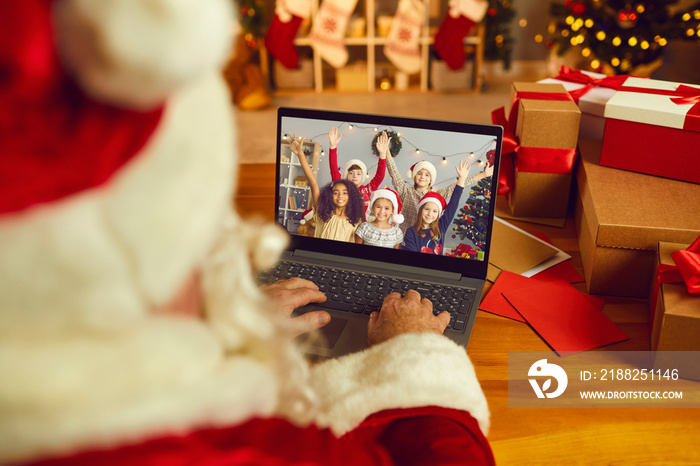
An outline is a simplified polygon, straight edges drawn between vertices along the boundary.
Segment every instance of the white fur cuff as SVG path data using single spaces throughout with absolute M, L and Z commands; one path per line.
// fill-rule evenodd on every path
M 488 433 L 489 415 L 487 403 L 465 349 L 443 336 L 428 333 L 403 335 L 363 351 L 317 365 L 312 369 L 312 382 L 319 399 L 319 424 L 329 427 L 339 436 L 353 429 L 369 415 L 387 409 L 426 406 L 436 406 L 466 410 L 477 420 L 484 434 Z

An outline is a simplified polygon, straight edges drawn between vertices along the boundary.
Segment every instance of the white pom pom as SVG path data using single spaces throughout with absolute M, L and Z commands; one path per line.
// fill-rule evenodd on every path
M 222 65 L 231 47 L 234 29 L 232 2 L 225 0 L 213 0 L 202 2 L 190 0 L 67 0 L 55 3 L 56 30 L 61 57 L 81 84 L 93 97 L 114 103 L 139 108 L 148 108 L 160 103 L 172 92 L 183 85 Z
M 393 219 L 395 224 L 396 222 L 396 225 L 399 225 L 403 223 L 405 219 L 404 215 L 400 214 L 393 214 Z
M 410 180 L 411 179 L 413 178 L 412 174 L 412 170 L 409 169 L 408 173 L 407 171 L 407 176 Z

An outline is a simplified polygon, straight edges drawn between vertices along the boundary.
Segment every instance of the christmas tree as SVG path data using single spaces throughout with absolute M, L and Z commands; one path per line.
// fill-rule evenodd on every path
M 258 39 L 264 37 L 267 26 L 265 22 L 265 0 L 236 0 L 234 3 L 238 10 L 238 19 L 241 27 L 241 31 L 247 45 L 251 48 L 256 48 Z
M 562 55 L 572 48 L 577 49 L 590 69 L 608 74 L 644 74 L 636 71 L 661 58 L 664 47 L 669 39 L 682 37 L 688 40 L 700 40 L 700 31 L 697 24 L 700 19 L 699 2 L 687 11 L 674 14 L 671 8 L 678 0 L 629 1 L 625 0 L 566 0 L 564 4 L 556 2 L 551 4 L 551 12 L 553 20 L 549 27 L 550 40 L 546 42 L 548 47 L 555 47 L 557 54 Z
M 513 49 L 513 39 L 510 32 L 510 24 L 515 14 L 511 4 L 511 0 L 490 0 L 489 7 L 484 19 L 485 29 L 485 37 L 484 56 L 486 60 L 501 60 L 506 70 L 510 69 L 512 49 Z
M 489 208 L 491 200 L 491 191 L 490 193 L 491 177 L 478 181 L 476 185 L 472 187 L 465 205 L 458 211 L 453 222 L 455 232 L 453 238 L 457 236 L 462 240 L 468 240 L 478 249 L 483 250 L 486 246 L 486 229 L 487 225 Z

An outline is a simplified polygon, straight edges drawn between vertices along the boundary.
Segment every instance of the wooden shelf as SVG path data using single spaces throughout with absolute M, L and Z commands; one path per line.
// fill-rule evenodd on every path
M 366 25 L 366 37 L 344 37 L 343 44 L 348 47 L 364 47 L 366 51 L 367 79 L 367 92 L 374 92 L 376 88 L 376 73 L 377 69 L 376 54 L 376 46 L 383 46 L 388 42 L 388 38 L 376 34 L 375 0 L 364 0 L 364 5 Z M 421 57 L 421 65 L 418 73 L 421 91 L 426 92 L 429 88 L 430 53 L 437 27 L 430 27 L 428 23 L 429 19 L 426 13 L 419 41 Z M 465 38 L 464 46 L 470 49 L 474 58 L 472 89 L 479 93 L 481 86 L 481 79 L 483 60 L 484 32 L 483 25 L 479 24 L 472 29 L 471 35 Z M 324 72 L 323 59 L 316 51 L 312 50 L 313 75 L 314 89 L 319 93 L 324 91 Z M 299 37 L 294 40 L 294 44 L 298 47 L 311 47 L 311 40 L 307 37 Z M 313 18 L 319 7 L 319 0 L 313 0 L 311 13 Z

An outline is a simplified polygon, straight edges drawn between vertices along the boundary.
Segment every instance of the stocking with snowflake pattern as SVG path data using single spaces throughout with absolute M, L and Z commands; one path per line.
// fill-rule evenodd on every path
M 421 26 L 423 26 L 425 15 L 425 5 L 422 0 L 400 0 L 398 6 L 388 37 L 386 45 L 384 47 L 384 53 L 391 62 L 401 71 L 408 74 L 412 74 L 420 71 L 420 50 L 419 43 Z
M 308 37 L 315 52 L 321 54 L 319 55 L 335 68 L 341 68 L 347 63 L 348 57 L 348 53 L 343 40 L 349 19 L 355 8 L 358 0 L 323 0 L 322 4 L 313 20 L 311 31 Z

